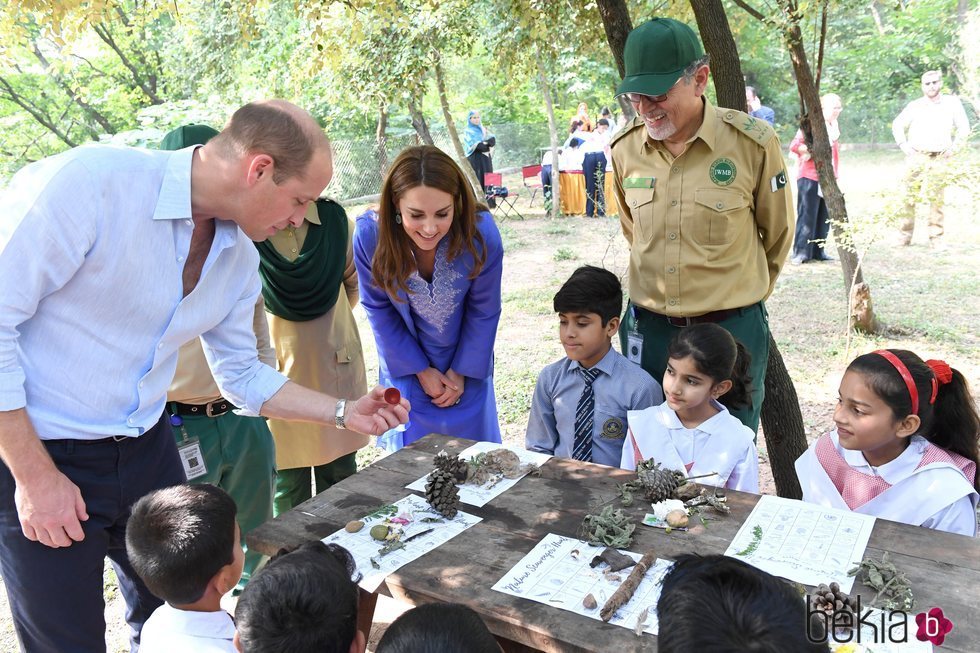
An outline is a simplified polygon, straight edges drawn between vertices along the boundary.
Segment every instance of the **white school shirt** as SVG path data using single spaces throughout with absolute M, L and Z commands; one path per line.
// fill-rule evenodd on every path
M 584 153 L 581 146 L 576 148 L 569 147 L 565 147 L 559 155 L 559 172 L 582 172 L 584 163 Z
M 852 511 L 907 524 L 976 537 L 977 531 L 976 505 L 980 496 L 958 467 L 947 463 L 933 463 L 918 467 L 930 442 L 920 436 L 912 436 L 909 446 L 893 461 L 877 467 L 870 466 L 861 452 L 844 449 L 839 443 L 838 433 L 834 431 L 822 437 L 829 437 L 835 449 L 850 467 L 865 474 L 879 477 L 892 486 Z M 804 501 L 845 510 L 850 510 L 818 459 L 815 451 L 817 444 L 816 440 L 796 462 L 795 466 L 802 490 Z
M 584 154 L 595 153 L 606 153 L 611 135 L 607 127 L 606 132 L 602 133 L 596 131 L 586 135 L 585 143 L 581 147 Z
M 693 429 L 686 428 L 666 402 L 640 411 L 630 411 L 627 416 L 628 434 L 622 452 L 621 468 L 635 470 L 638 461 L 635 453 L 634 442 L 643 459 L 653 458 L 667 468 L 687 472 L 688 476 L 716 474 L 697 480 L 702 484 L 755 493 L 759 492 L 758 457 L 752 431 L 730 413 L 725 406 L 714 400 L 709 400 L 719 412 Z
M 202 612 L 178 610 L 165 602 L 161 607 L 157 608 L 144 624 L 141 632 L 140 653 L 238 653 L 232 642 L 236 630 L 234 622 L 230 615 L 222 609 L 216 612 Z
M 88 144 L 36 162 L 18 172 L 0 197 L 0 412 L 26 408 L 40 439 L 97 439 L 112 435 L 138 436 L 156 424 L 162 413 L 181 345 L 199 336 L 222 394 L 249 415 L 257 415 L 265 401 L 279 390 L 288 378 L 258 360 L 252 325 L 255 305 L 261 289 L 256 247 L 233 221 L 215 220 L 215 234 L 197 286 L 184 298 L 182 274 L 193 231 L 190 182 L 194 147 L 172 152 Z

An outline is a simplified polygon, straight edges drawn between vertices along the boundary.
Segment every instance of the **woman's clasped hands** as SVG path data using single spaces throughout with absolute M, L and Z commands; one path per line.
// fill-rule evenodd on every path
M 464 391 L 465 381 L 463 376 L 451 369 L 444 374 L 435 368 L 429 367 L 416 375 L 425 393 L 432 398 L 432 403 L 438 407 L 445 408 L 458 404 Z

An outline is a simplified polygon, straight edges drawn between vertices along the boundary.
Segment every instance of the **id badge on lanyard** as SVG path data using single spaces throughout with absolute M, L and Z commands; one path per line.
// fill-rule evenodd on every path
M 627 359 L 634 363 L 640 365 L 642 360 L 643 342 L 643 336 L 638 330 L 638 312 L 633 304 L 630 302 L 629 309 L 632 319 L 631 327 L 627 335 L 627 350 L 626 355 Z
M 182 419 L 179 415 L 171 415 L 170 420 L 171 426 L 179 429 L 182 439 L 178 447 L 178 452 L 186 477 L 188 481 L 207 474 L 207 469 L 198 439 L 188 435 Z

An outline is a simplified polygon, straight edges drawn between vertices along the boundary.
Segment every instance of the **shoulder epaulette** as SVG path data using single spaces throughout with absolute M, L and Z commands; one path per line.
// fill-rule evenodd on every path
M 609 145 L 611 147 L 619 140 L 638 127 L 642 127 L 644 124 L 642 119 L 637 115 L 621 129 L 614 134 L 610 141 Z
M 729 124 L 743 133 L 761 146 L 766 146 L 775 134 L 773 127 L 765 120 L 754 117 L 744 112 L 733 109 L 717 108 L 718 114 L 720 119 Z

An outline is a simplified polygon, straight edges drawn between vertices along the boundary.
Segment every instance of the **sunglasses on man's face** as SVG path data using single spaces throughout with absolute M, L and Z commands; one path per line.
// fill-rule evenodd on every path
M 626 98 L 631 104 L 636 105 L 640 104 L 644 100 L 650 103 L 660 103 L 666 101 L 668 98 L 668 93 L 657 95 L 649 95 L 637 93 L 628 93 L 624 94 Z
M 924 82 L 923 81 L 923 85 L 939 85 L 941 84 L 941 80 L 933 80 Z

